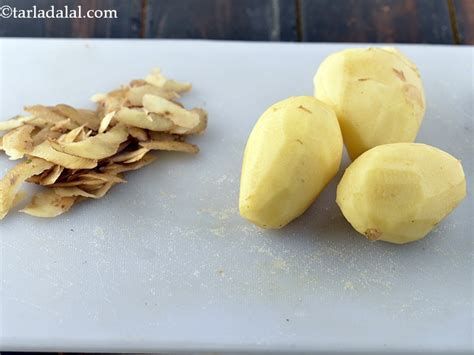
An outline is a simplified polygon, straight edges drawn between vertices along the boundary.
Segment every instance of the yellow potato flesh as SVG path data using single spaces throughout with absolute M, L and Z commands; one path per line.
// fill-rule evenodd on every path
M 427 145 L 414 143 L 396 143 L 376 147 L 363 154 L 349 166 L 337 188 L 337 202 L 345 217 L 357 231 L 372 240 L 382 240 L 398 244 L 410 242 L 423 238 L 445 217 L 455 208 L 466 195 L 466 182 L 461 162 L 444 151 Z
M 346 50 L 330 55 L 320 66 L 314 78 L 315 97 L 331 106 L 335 111 L 338 118 L 346 147 L 350 156 L 353 160 L 369 149 L 382 144 L 405 142 L 414 142 L 425 112 L 425 100 L 422 82 L 417 69 L 415 65 L 399 51 L 393 48 L 361 48 Z
M 334 111 L 313 97 L 292 97 L 275 104 L 263 113 L 250 134 L 244 154 L 241 178 L 239 209 L 243 217 L 263 228 L 280 228 L 302 214 L 311 204 L 339 169 L 343 146 L 341 133 Z

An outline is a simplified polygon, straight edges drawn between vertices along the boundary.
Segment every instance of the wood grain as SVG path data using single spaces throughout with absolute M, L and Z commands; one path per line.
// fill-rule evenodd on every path
M 25 0 L 0 0 L 0 6 L 7 5 L 14 6 L 18 9 L 31 9 L 34 4 L 39 9 L 49 10 L 52 4 L 57 9 L 63 9 L 66 4 L 71 9 L 76 8 L 81 5 L 83 15 L 88 10 L 111 10 L 115 9 L 117 12 L 117 18 L 104 18 L 50 19 L 42 19 L 38 18 L 22 19 L 16 18 L 0 19 L 0 36 L 31 37 L 135 37 L 139 37 L 141 32 L 141 18 L 142 0 L 136 0 L 125 1 L 117 0 L 92 0 L 88 1 L 84 0 L 39 0 L 35 1 Z
M 290 0 L 157 0 L 147 0 L 146 28 L 145 32 L 146 37 L 159 38 L 196 38 L 242 40 L 282 41 L 296 41 L 296 24 L 295 1 Z
M 474 0 L 454 0 L 455 14 L 457 24 L 459 32 L 459 39 L 461 44 L 474 44 Z
M 453 43 L 474 44 L 474 0 L 128 0 L 0 0 L 0 6 L 9 5 L 21 9 L 31 9 L 34 4 L 39 9 L 49 9 L 52 4 L 57 8 L 82 6 L 83 12 L 89 9 L 117 10 L 118 19 L 26 19 L 0 18 L 0 36 L 11 37 L 101 37 L 135 38 L 139 37 L 164 38 L 199 38 L 241 40 L 339 42 L 395 42 L 418 43 Z
M 413 43 L 442 43 L 449 44 L 453 42 L 448 6 L 445 0 L 301 0 L 301 27 L 303 41 L 348 42 L 390 42 Z

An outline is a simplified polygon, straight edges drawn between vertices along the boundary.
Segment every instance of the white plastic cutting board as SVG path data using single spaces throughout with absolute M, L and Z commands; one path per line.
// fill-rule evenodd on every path
M 2 120 L 21 112 L 23 105 L 67 103 L 81 107 L 94 107 L 87 99 L 94 93 L 108 91 L 131 79 L 144 77 L 151 68 L 160 66 L 168 77 L 194 83 L 194 90 L 183 100 L 186 105 L 203 107 L 209 112 L 209 127 L 204 135 L 193 139 L 202 149 L 197 156 L 161 152 L 155 164 L 126 176 L 129 183 L 114 187 L 103 200 L 83 202 L 59 218 L 40 219 L 13 212 L 0 222 L 1 271 L 0 349 L 139 351 L 203 350 L 256 351 L 355 351 L 368 352 L 457 351 L 469 353 L 473 350 L 473 150 L 473 47 L 421 46 L 398 46 L 419 65 L 425 85 L 428 109 L 417 141 L 440 147 L 462 160 L 468 181 L 468 195 L 464 202 L 425 239 L 402 247 L 381 242 L 371 243 L 354 232 L 334 203 L 337 177 L 305 215 L 279 231 L 262 231 L 239 217 L 237 206 L 242 153 L 250 130 L 266 106 L 292 95 L 312 95 L 312 76 L 326 55 L 351 45 L 216 42 L 194 41 L 64 40 L 1 39 L 0 44 L 0 116 Z M 3 157 L 0 162 L 2 176 L 12 163 Z M 346 158 L 340 172 L 349 164 Z

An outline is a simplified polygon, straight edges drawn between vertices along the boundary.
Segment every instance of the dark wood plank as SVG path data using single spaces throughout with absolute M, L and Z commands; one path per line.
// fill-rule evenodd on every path
M 27 0 L 0 0 L 0 7 L 4 5 L 14 6 L 18 9 L 32 9 L 33 4 L 39 9 L 49 10 L 52 5 L 57 9 L 64 9 L 65 4 L 70 9 L 76 9 L 80 4 L 82 16 L 85 16 L 88 10 L 117 10 L 117 18 L 91 18 L 45 19 L 35 18 L 23 19 L 10 17 L 0 19 L 0 36 L 29 37 L 117 37 L 121 38 L 130 37 L 140 37 L 141 32 L 142 0 L 136 0 L 125 1 L 117 0 L 39 0 L 35 1 Z
M 455 13 L 456 21 L 458 26 L 459 34 L 459 39 L 461 44 L 474 44 L 474 0 L 454 0 Z
M 158 38 L 199 38 L 236 40 L 291 41 L 296 40 L 296 28 L 295 1 L 291 0 L 170 0 L 148 0 L 147 5 L 146 37 Z
M 301 33 L 303 41 L 346 42 L 390 42 L 413 43 L 453 43 L 453 37 L 450 23 L 449 10 L 445 0 L 301 0 Z

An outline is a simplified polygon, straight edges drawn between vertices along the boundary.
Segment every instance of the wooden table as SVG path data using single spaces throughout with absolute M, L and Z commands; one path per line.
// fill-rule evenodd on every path
M 0 6 L 8 5 L 20 9 L 30 9 L 35 3 L 38 9 L 49 9 L 52 4 L 57 8 L 82 6 L 83 11 L 90 9 L 117 9 L 117 19 L 20 19 L 16 18 L 0 19 L 0 36 L 37 37 L 105 37 L 128 38 L 196 38 L 238 40 L 330 42 L 385 42 L 451 44 L 474 44 L 474 0 L 132 0 L 128 1 L 116 0 L 38 0 L 0 0 Z

